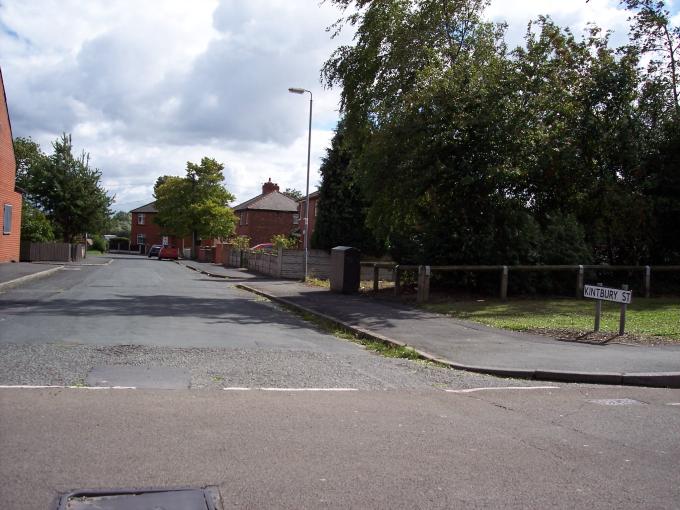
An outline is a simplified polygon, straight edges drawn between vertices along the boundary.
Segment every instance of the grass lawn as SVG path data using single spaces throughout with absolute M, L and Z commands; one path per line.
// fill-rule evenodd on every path
M 526 299 L 503 302 L 496 300 L 462 301 L 444 301 L 425 304 L 423 309 L 481 323 L 489 326 L 519 331 L 569 331 L 581 333 L 592 331 L 594 320 L 594 300 L 561 299 L 531 300 Z M 662 337 L 658 340 L 675 343 L 680 342 L 680 299 L 654 298 L 650 299 L 634 299 L 627 312 L 626 333 L 643 337 Z M 603 301 L 602 311 L 601 332 L 618 333 L 620 305 Z

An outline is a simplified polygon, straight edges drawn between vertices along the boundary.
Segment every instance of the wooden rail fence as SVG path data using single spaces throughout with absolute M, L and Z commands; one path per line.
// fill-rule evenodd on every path
M 578 299 L 583 296 L 584 278 L 586 270 L 640 272 L 645 297 L 651 297 L 651 279 L 652 273 L 673 272 L 680 272 L 680 266 L 621 266 L 599 265 L 457 265 L 444 266 L 414 265 L 397 265 L 392 263 L 378 262 L 361 262 L 362 267 L 373 267 L 373 290 L 378 291 L 379 285 L 380 269 L 390 269 L 393 273 L 394 291 L 398 296 L 402 291 L 402 277 L 405 272 L 417 272 L 417 302 L 425 302 L 429 300 L 430 280 L 433 272 L 497 272 L 499 276 L 499 295 L 502 300 L 506 300 L 508 295 L 509 272 L 575 272 L 575 295 Z

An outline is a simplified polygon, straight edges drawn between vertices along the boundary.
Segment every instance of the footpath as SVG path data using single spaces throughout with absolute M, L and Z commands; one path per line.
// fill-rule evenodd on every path
M 107 257 L 100 257 L 90 256 L 85 261 L 72 263 L 68 262 L 23 262 L 13 263 L 9 262 L 0 264 L 0 291 L 6 290 L 34 280 L 49 276 L 61 270 L 66 266 L 100 266 L 112 264 L 113 260 Z
M 15 287 L 29 281 L 41 278 L 46 277 L 60 270 L 64 264 L 53 263 L 55 264 L 35 264 L 27 262 L 20 262 L 18 263 L 6 263 L 0 264 L 0 291 Z
M 362 336 L 397 345 L 413 347 L 423 357 L 460 369 L 503 376 L 543 380 L 609 384 L 637 385 L 680 388 L 680 346 L 648 346 L 615 344 L 597 345 L 566 342 L 542 336 L 497 329 L 428 312 L 415 308 L 385 302 L 363 295 L 344 295 L 333 293 L 327 289 L 309 286 L 297 281 L 272 279 L 251 274 L 243 270 L 227 268 L 212 264 L 180 261 L 182 264 L 208 275 L 228 279 L 241 288 L 258 294 L 289 307 L 312 314 L 333 322 Z

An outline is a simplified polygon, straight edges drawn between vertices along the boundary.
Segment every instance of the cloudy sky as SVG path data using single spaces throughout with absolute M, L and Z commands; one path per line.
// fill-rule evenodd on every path
M 102 171 L 104 185 L 116 198 L 115 209 L 127 210 L 152 200 L 152 186 L 159 174 L 183 175 L 186 163 L 208 155 L 225 164 L 226 185 L 241 202 L 259 193 L 261 183 L 270 178 L 284 188 L 305 189 L 308 96 L 288 94 L 287 87 L 303 87 L 314 91 L 311 190 L 319 184 L 318 166 L 337 121 L 338 93 L 321 89 L 319 69 L 336 46 L 351 39 L 350 32 L 333 41 L 325 29 L 339 17 L 339 11 L 327 2 L 315 0 L 99 0 L 1 0 L 0 5 L 0 56 L 14 136 L 31 136 L 49 153 L 51 142 L 63 132 L 72 133 L 75 148 L 89 151 L 92 163 Z M 519 44 L 528 20 L 540 14 L 550 14 L 557 22 L 579 31 L 592 20 L 624 37 L 627 30 L 626 15 L 613 0 L 493 0 L 487 17 L 509 23 L 508 41 Z M 673 12 L 677 13 L 680 0 L 674 0 Z

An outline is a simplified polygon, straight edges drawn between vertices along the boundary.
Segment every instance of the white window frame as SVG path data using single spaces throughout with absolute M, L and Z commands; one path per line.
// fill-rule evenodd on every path
M 3 235 L 8 235 L 12 233 L 12 220 L 13 208 L 12 204 L 5 203 L 3 207 Z
M 298 213 L 294 214 L 293 215 L 293 224 L 295 225 L 299 225 L 300 221 L 300 214 L 296 214 Z
M 145 225 L 145 214 L 143 213 L 138 213 L 137 217 L 138 223 L 136 224 L 141 225 Z
M 146 238 L 145 234 L 138 233 L 137 236 L 137 244 L 140 245 L 146 245 Z M 141 239 L 141 243 L 140 241 Z

